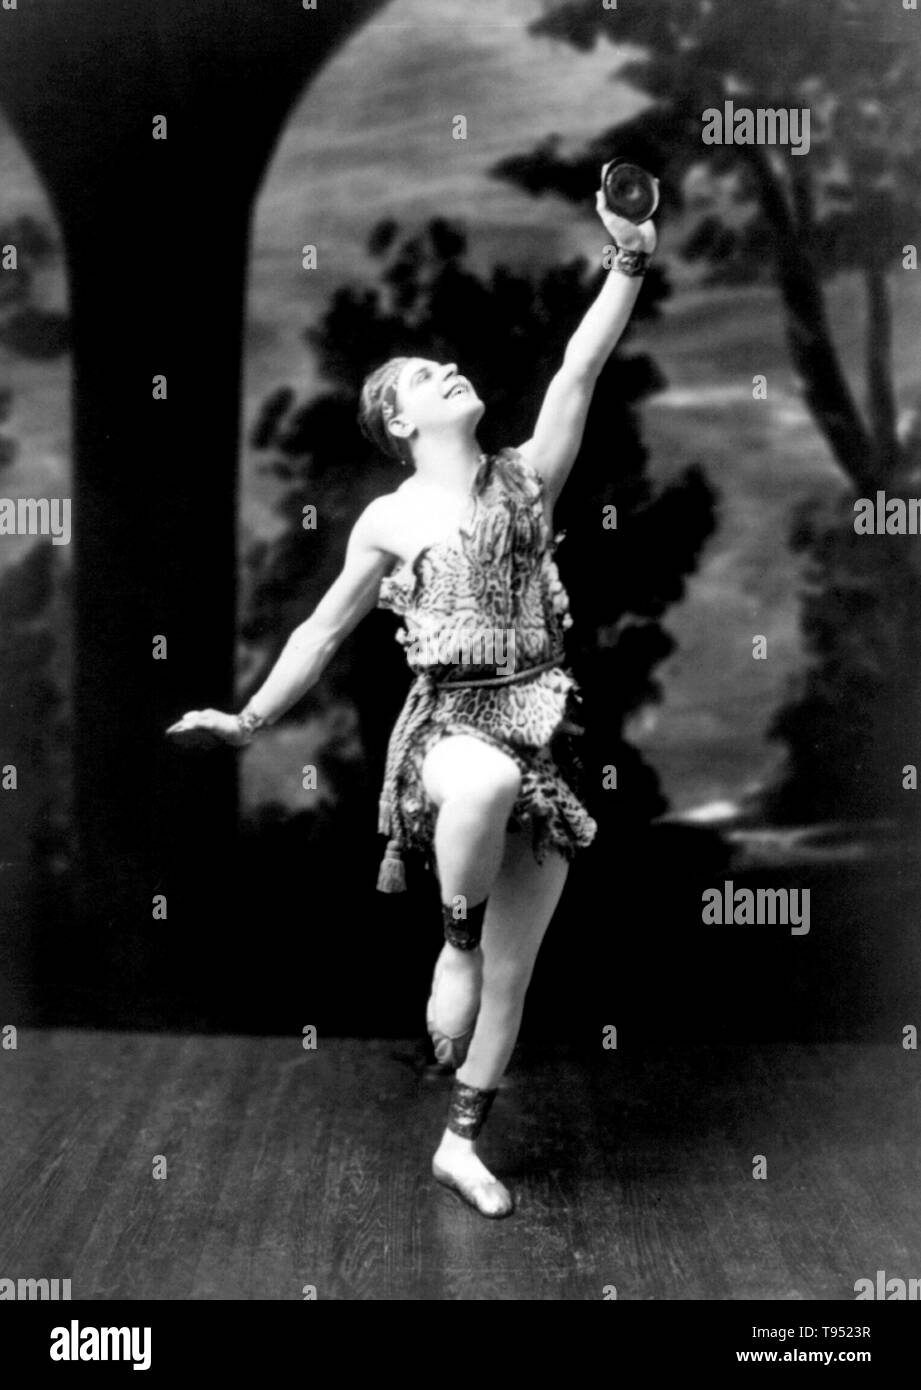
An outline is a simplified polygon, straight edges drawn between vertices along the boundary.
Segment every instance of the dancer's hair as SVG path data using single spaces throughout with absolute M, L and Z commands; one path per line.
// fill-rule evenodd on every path
M 358 416 L 359 427 L 365 437 L 387 455 L 401 462 L 410 463 L 412 458 L 409 442 L 393 435 L 386 426 L 387 414 L 397 414 L 396 387 L 399 374 L 411 358 L 407 356 L 398 356 L 390 359 L 367 376 L 362 386 Z

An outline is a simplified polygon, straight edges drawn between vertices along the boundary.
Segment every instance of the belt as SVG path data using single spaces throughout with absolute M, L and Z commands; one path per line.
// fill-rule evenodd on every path
M 560 664 L 560 659 L 551 658 L 544 662 L 506 676 L 477 679 L 462 679 L 458 680 L 447 678 L 435 683 L 437 689 L 446 688 L 474 688 L 500 686 L 516 683 L 529 678 L 543 671 L 555 668 Z

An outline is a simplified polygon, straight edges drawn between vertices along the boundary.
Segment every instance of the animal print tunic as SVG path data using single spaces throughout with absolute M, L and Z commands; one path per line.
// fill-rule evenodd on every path
M 597 826 L 580 799 L 581 766 L 573 739 L 583 732 L 574 719 L 579 698 L 576 682 L 565 666 L 563 634 L 573 621 L 553 556 L 560 537 L 551 537 L 544 513 L 542 477 L 518 452 L 507 448 L 482 460 L 473 488 L 475 513 L 467 528 L 428 545 L 410 562 L 399 564 L 381 583 L 378 606 L 394 612 L 404 620 L 396 635 L 416 676 L 390 739 L 378 830 L 390 837 L 377 886 L 383 891 L 402 891 L 405 885 L 401 854 L 405 849 L 420 852 L 432 869 L 435 811 L 420 778 L 422 761 L 433 744 L 447 733 L 469 733 L 509 754 L 521 770 L 521 787 L 509 820 L 509 829 L 529 831 L 538 863 L 552 847 L 569 859 L 593 841 Z

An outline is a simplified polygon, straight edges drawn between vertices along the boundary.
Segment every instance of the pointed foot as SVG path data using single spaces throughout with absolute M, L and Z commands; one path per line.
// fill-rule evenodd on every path
M 469 1155 L 473 1162 L 453 1163 L 450 1168 L 434 1160 L 432 1166 L 433 1175 L 439 1183 L 456 1193 L 465 1202 L 485 1217 L 496 1219 L 508 1216 L 514 1211 L 514 1201 L 507 1188 L 490 1173 L 475 1155 Z

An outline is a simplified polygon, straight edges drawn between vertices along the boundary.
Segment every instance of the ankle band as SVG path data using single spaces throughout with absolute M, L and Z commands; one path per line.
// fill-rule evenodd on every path
M 458 949 L 466 951 L 478 949 L 481 939 L 487 901 L 485 898 L 480 904 L 467 908 L 465 917 L 455 918 L 453 906 L 442 903 L 443 928 L 445 940 Z
M 447 1128 L 457 1135 L 473 1140 L 477 1137 L 484 1124 L 497 1093 L 497 1089 L 482 1090 L 455 1080 L 450 1099 Z

